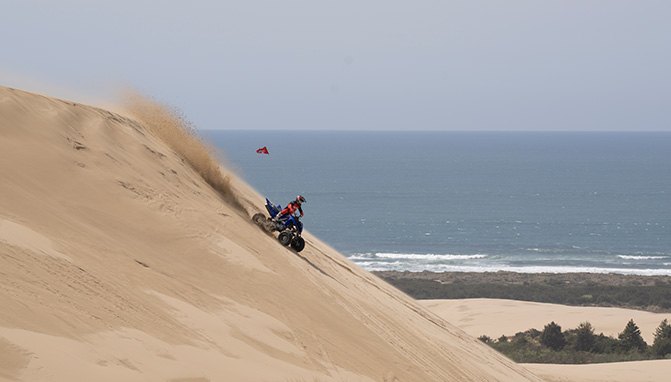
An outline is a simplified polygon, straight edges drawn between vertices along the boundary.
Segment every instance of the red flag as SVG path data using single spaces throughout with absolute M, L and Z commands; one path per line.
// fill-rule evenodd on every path
M 266 146 L 263 147 L 256 150 L 256 153 L 261 154 L 268 154 L 269 156 L 269 152 Z

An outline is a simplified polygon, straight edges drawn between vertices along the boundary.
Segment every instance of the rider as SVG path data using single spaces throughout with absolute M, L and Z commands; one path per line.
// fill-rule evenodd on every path
M 281 211 L 276 215 L 275 220 L 278 221 L 282 220 L 286 215 L 293 214 L 297 209 L 300 213 L 300 216 L 303 217 L 304 215 L 303 211 L 301 207 L 302 203 L 305 203 L 306 201 L 304 197 L 299 194 L 294 201 L 289 202 L 287 206 Z

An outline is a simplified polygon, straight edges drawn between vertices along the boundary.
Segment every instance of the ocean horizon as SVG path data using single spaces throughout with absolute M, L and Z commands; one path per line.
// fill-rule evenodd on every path
M 526 273 L 552 272 L 556 273 L 581 272 L 671 276 L 671 132 L 490 132 L 314 131 L 202 130 L 198 134 L 222 152 L 222 161 L 273 202 L 284 205 L 298 193 L 307 197 L 305 228 L 367 270 L 462 272 L 508 271 Z M 257 148 L 268 147 L 269 155 L 255 153 Z

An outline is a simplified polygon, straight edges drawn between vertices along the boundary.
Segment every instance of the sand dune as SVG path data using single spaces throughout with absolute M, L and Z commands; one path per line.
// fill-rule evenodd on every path
M 372 275 L 360 269 L 308 233 L 306 249 L 299 255 L 280 247 L 274 237 L 261 233 L 247 218 L 262 202 L 262 198 L 231 173 L 233 191 L 247 214 L 231 206 L 178 154 L 136 120 L 100 109 L 0 87 L 0 381 L 428 381 L 536 381 L 541 379 L 495 352 Z
M 576 328 L 582 322 L 589 321 L 596 333 L 602 333 L 608 336 L 616 337 L 624 328 L 629 320 L 633 320 L 641 330 L 641 335 L 648 344 L 652 344 L 654 337 L 655 330 L 664 319 L 671 321 L 671 313 L 654 313 L 637 310 L 617 308 L 591 307 L 571 306 L 524 301 L 503 300 L 484 298 L 473 298 L 458 300 L 422 300 L 421 304 L 472 336 L 478 337 L 485 334 L 493 338 L 497 338 L 504 334 L 509 336 L 533 328 L 543 331 L 543 327 L 553 321 L 560 325 L 565 329 Z
M 533 328 L 540 330 L 547 324 L 553 321 L 560 325 L 564 329 L 576 328 L 581 322 L 589 321 L 596 332 L 615 337 L 623 330 L 629 320 L 633 319 L 641 331 L 642 336 L 648 344 L 652 344 L 655 330 L 663 319 L 671 320 L 671 314 L 665 313 L 654 313 L 643 311 L 619 308 L 605 307 L 580 307 L 521 301 L 494 299 L 463 299 L 461 300 L 422 300 L 421 304 L 448 321 L 474 336 L 488 335 L 493 338 L 497 338 L 502 335 L 513 335 L 518 332 Z
M 654 360 L 650 361 L 627 362 L 583 365 L 563 365 L 541 364 L 524 364 L 524 366 L 549 382 L 663 382 L 668 381 L 671 374 L 671 360 Z
M 597 332 L 616 337 L 630 319 L 634 319 L 641 330 L 641 334 L 648 343 L 652 343 L 654 330 L 664 318 L 671 320 L 671 314 L 655 313 L 618 308 L 578 307 L 530 302 L 495 299 L 464 299 L 460 300 L 422 300 L 420 303 L 451 323 L 457 326 L 473 336 L 488 335 L 494 339 L 502 335 L 513 335 L 518 332 L 533 328 L 541 330 L 549 322 L 554 321 L 566 329 L 577 327 L 581 322 L 589 321 Z M 524 364 L 525 367 L 548 381 L 575 382 L 638 382 L 667 381 L 671 372 L 671 360 L 656 360 L 650 361 L 581 365 Z

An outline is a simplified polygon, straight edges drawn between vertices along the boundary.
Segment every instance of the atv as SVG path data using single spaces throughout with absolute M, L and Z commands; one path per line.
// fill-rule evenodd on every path
M 305 242 L 301 235 L 303 229 L 303 225 L 298 215 L 290 215 L 283 217 L 280 221 L 274 219 L 282 209 L 281 205 L 273 205 L 271 201 L 266 198 L 266 209 L 270 217 L 262 213 L 257 213 L 252 217 L 252 221 L 269 233 L 276 231 L 280 232 L 277 240 L 284 246 L 289 246 L 297 252 L 302 251 L 305 246 Z

